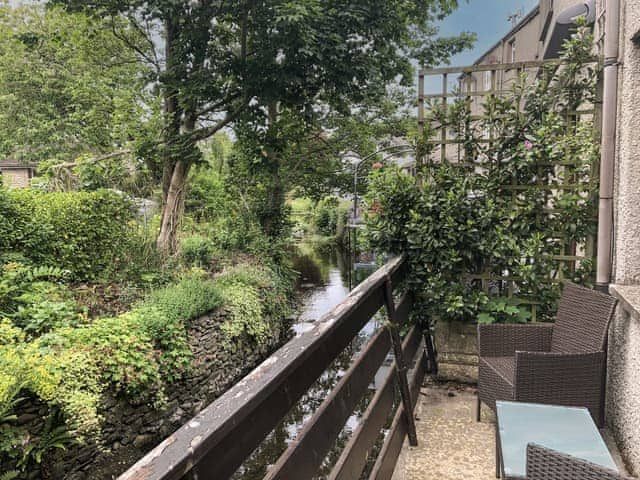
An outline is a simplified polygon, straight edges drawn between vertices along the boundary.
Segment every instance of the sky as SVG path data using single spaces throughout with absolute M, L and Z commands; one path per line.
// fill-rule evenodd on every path
M 440 23 L 440 34 L 444 36 L 456 35 L 463 31 L 469 31 L 477 33 L 478 39 L 474 48 L 452 57 L 451 65 L 470 65 L 505 34 L 510 30 L 512 26 L 508 19 L 509 15 L 521 10 L 525 15 L 535 7 L 540 0 L 461 0 L 459 9 Z
M 469 31 L 477 34 L 477 40 L 473 48 L 451 57 L 450 66 L 465 66 L 473 64 L 477 59 L 499 40 L 512 28 L 512 23 L 508 20 L 509 16 L 517 12 L 526 15 L 538 4 L 540 0 L 460 0 L 460 6 L 453 14 L 443 20 L 439 25 L 441 36 L 455 36 L 464 31 Z M 425 77 L 425 93 L 437 93 L 441 91 L 441 76 Z M 451 76 L 448 83 L 450 89 L 456 85 L 456 76 Z

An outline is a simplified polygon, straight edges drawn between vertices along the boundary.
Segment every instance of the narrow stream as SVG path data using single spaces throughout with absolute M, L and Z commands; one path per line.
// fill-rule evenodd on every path
M 314 327 L 315 322 L 344 299 L 352 288 L 361 282 L 377 269 L 375 263 L 359 263 L 354 270 L 353 265 L 349 263 L 347 255 L 336 249 L 320 252 L 305 244 L 295 262 L 295 267 L 301 274 L 299 287 L 303 293 L 303 304 L 298 317 L 292 328 L 297 337 Z M 380 311 L 363 328 L 351 344 L 327 369 L 276 428 L 269 435 L 233 476 L 233 480 L 258 480 L 264 477 L 268 469 L 286 449 L 290 442 L 294 440 L 305 424 L 350 366 L 353 357 L 359 352 L 366 342 L 379 327 L 384 318 Z M 325 460 L 318 478 L 325 478 L 337 460 L 352 431 L 357 427 L 360 417 L 366 408 L 387 368 L 382 366 L 369 390 L 347 422 L 337 441 Z

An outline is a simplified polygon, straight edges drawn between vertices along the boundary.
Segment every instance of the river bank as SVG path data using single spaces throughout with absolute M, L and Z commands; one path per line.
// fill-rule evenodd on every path
M 225 310 L 203 315 L 192 321 L 188 329 L 189 347 L 193 354 L 194 363 L 192 372 L 167 392 L 166 404 L 160 409 L 144 404 L 132 404 L 121 398 L 106 396 L 100 413 L 106 418 L 100 442 L 75 446 L 57 455 L 50 467 L 40 470 L 34 478 L 82 480 L 105 480 L 113 478 L 124 471 L 151 448 L 218 397 L 293 336 L 298 336 L 313 328 L 315 322 L 345 298 L 353 287 L 376 269 L 374 265 L 354 270 L 348 254 L 336 248 L 302 243 L 293 259 L 294 267 L 300 274 L 297 284 L 298 296 L 296 314 L 291 316 L 262 348 L 229 348 L 219 327 L 227 322 Z M 327 370 L 278 427 L 269 436 L 258 450 L 240 469 L 234 478 L 238 480 L 262 479 L 267 469 L 296 437 L 307 421 L 349 366 L 352 358 L 362 347 L 378 326 L 379 318 L 365 326 L 349 348 Z M 334 462 L 350 432 L 358 425 L 358 412 L 363 411 L 367 400 L 376 391 L 373 384 L 368 398 L 364 400 L 363 406 L 348 422 L 334 450 Z M 326 468 L 331 466 L 330 458 Z
M 295 267 L 300 273 L 299 287 L 301 292 L 301 302 L 297 317 L 292 326 L 295 335 L 301 335 L 314 327 L 315 322 L 344 299 L 354 287 L 376 270 L 376 264 L 372 262 L 352 263 L 348 253 L 336 247 L 315 249 L 313 245 L 301 244 L 299 256 L 295 259 Z M 274 429 L 253 454 L 240 468 L 232 478 L 236 480 L 261 480 L 265 475 L 269 468 L 295 439 L 308 420 L 326 397 L 328 392 L 337 384 L 351 364 L 352 359 L 362 348 L 384 320 L 384 316 L 379 312 L 370 322 L 366 324 L 350 346 L 342 353 L 298 402 L 283 421 Z M 387 367 L 383 367 L 378 373 L 367 394 L 348 421 L 323 465 L 321 474 L 328 474 L 353 430 L 357 427 L 360 418 L 379 383 L 378 378 L 383 378 Z

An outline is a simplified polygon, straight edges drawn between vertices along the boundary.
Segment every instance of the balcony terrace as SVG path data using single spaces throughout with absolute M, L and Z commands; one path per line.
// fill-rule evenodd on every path
M 422 388 L 416 408 L 416 428 L 418 435 L 418 446 L 412 447 L 406 441 L 397 462 L 392 480 L 422 480 L 426 478 L 437 478 L 441 480 L 457 480 L 464 479 L 491 480 L 496 478 L 495 449 L 495 417 L 490 410 L 484 409 L 481 423 L 475 422 L 476 394 L 474 386 L 451 383 L 442 384 L 428 380 Z M 601 432 L 613 457 L 621 472 L 627 471 L 610 431 L 604 428 Z
M 399 257 L 390 261 L 352 291 L 346 299 L 316 323 L 315 327 L 289 342 L 244 379 L 159 445 L 121 476 L 119 480 L 157 480 L 215 478 L 231 478 L 307 391 L 381 307 L 385 307 L 388 323 L 371 333 L 367 342 L 355 352 L 352 363 L 321 403 L 304 422 L 301 429 L 282 454 L 267 468 L 266 479 L 309 479 L 314 478 L 420 480 L 425 478 L 490 480 L 496 476 L 495 419 L 490 409 L 484 409 L 481 423 L 475 420 L 476 391 L 474 385 L 439 382 L 426 373 L 434 370 L 434 354 L 431 338 L 415 326 L 408 329 L 399 350 L 398 327 L 406 323 L 412 307 L 411 295 L 393 290 L 405 275 L 405 258 Z M 603 435 L 621 471 L 625 468 L 611 435 L 604 429 Z M 344 428 L 357 410 L 355 425 Z M 366 408 L 356 409 L 361 402 L 366 402 Z M 348 436 L 336 442 L 345 431 Z M 404 415 L 410 408 L 414 415 Z M 373 384 L 375 392 L 368 394 Z

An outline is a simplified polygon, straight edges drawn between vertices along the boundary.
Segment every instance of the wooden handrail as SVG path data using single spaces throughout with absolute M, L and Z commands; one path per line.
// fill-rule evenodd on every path
M 362 328 L 385 303 L 386 281 L 396 286 L 405 274 L 406 263 L 404 257 L 397 257 L 388 262 L 352 291 L 347 298 L 317 322 L 314 328 L 287 343 L 241 381 L 157 446 L 121 476 L 118 480 L 179 480 L 191 471 L 200 479 L 228 479 L 278 424 L 338 355 L 348 346 Z M 353 361 L 352 366 L 330 393 L 280 459 L 268 473 L 268 478 L 292 478 L 289 472 L 296 472 L 296 478 L 310 478 L 319 467 L 332 443 L 330 439 L 336 436 L 366 390 L 390 349 L 392 339 L 383 331 L 378 331 Z M 415 398 L 426 368 L 424 352 L 418 348 L 422 337 L 415 328 L 405 339 L 403 353 L 411 365 L 415 365 L 410 381 L 411 396 Z M 380 419 L 392 414 L 388 397 L 395 373 L 392 368 L 383 382 L 386 401 L 376 408 L 374 422 L 380 434 Z M 396 322 L 407 322 L 412 300 L 405 294 L 396 307 Z M 384 471 L 393 470 L 397 456 L 397 449 L 384 448 Z M 398 431 L 389 434 L 397 443 L 399 434 L 403 440 L 407 427 L 402 420 L 394 422 Z M 372 444 L 370 431 L 367 439 L 356 444 L 360 450 Z M 405 415 L 401 406 L 395 415 Z M 351 478 L 340 473 L 339 478 Z M 375 478 L 388 478 L 377 474 Z

